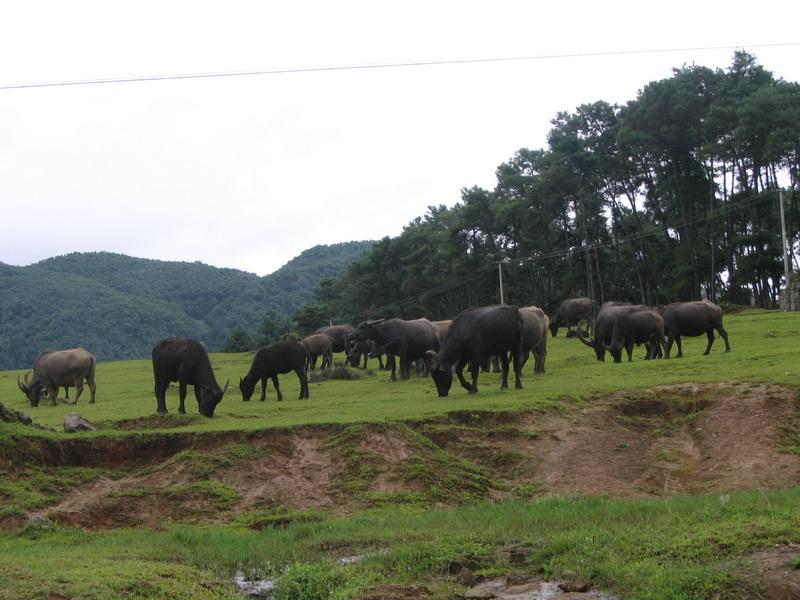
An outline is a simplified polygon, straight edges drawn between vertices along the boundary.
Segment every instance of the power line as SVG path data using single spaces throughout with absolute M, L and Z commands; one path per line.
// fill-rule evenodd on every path
M 147 75 L 92 79 L 6 84 L 0 86 L 0 90 L 109 84 L 236 77 L 326 72 L 388 69 L 453 65 L 499 63 L 604 57 L 673 53 L 690 51 L 697 52 L 738 49 L 743 48 L 774 48 L 800 46 L 800 42 L 777 42 L 757 44 L 685 47 L 608 51 L 584 52 L 520 56 L 425 60 L 398 62 L 279 68 L 238 71 L 158 75 Z

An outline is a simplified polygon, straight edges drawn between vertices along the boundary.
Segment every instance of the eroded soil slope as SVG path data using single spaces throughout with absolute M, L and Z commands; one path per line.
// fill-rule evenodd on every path
M 168 520 L 186 522 L 226 522 L 238 520 L 252 527 L 274 526 L 290 520 L 319 518 L 320 512 L 341 514 L 378 504 L 412 502 L 449 505 L 485 498 L 531 497 L 548 494 L 603 494 L 611 496 L 690 494 L 794 485 L 800 482 L 800 454 L 796 452 L 800 408 L 795 388 L 745 384 L 669 386 L 563 403 L 563 410 L 534 413 L 453 413 L 447 418 L 421 422 L 320 427 L 204 435 L 180 433 L 69 440 L 57 442 L 27 438 L 20 444 L 19 455 L 6 460 L 12 484 L 4 499 L 20 510 L 7 512 L 0 526 L 18 528 L 31 518 L 46 516 L 85 528 L 100 529 L 128 526 L 159 526 Z

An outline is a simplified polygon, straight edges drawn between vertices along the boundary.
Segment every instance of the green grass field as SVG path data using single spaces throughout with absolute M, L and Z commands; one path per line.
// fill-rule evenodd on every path
M 499 374 L 481 374 L 479 381 L 480 394 L 472 396 L 455 384 L 447 398 L 439 398 L 430 378 L 388 383 L 388 373 L 376 370 L 357 381 L 327 381 L 310 385 L 310 400 L 298 401 L 299 385 L 295 374 L 282 375 L 280 381 L 285 400 L 278 404 L 270 382 L 267 401 L 259 402 L 259 387 L 250 402 L 243 402 L 238 387 L 239 378 L 248 371 L 253 354 L 211 354 L 211 360 L 220 386 L 230 379 L 228 391 L 211 420 L 200 417 L 191 389 L 186 399 L 187 415 L 197 417 L 181 431 L 248 430 L 309 424 L 369 422 L 427 418 L 452 411 L 487 410 L 492 411 L 523 410 L 550 405 L 565 397 L 581 398 L 597 393 L 683 382 L 754 381 L 797 385 L 800 381 L 800 361 L 795 360 L 800 332 L 800 314 L 753 311 L 725 317 L 733 352 L 723 353 L 724 346 L 718 339 L 709 356 L 704 356 L 706 337 L 684 339 L 684 358 L 643 362 L 644 349 L 636 349 L 634 363 L 597 362 L 592 351 L 575 339 L 549 338 L 546 375 L 532 375 L 532 360 L 526 365 L 522 391 L 499 389 Z M 139 418 L 156 414 L 151 360 L 134 360 L 97 364 L 97 404 L 88 405 L 88 388 L 77 407 L 64 403 L 52 408 L 45 400 L 36 408 L 30 408 L 15 379 L 26 371 L 0 371 L 0 402 L 31 415 L 37 423 L 60 429 L 65 413 L 76 411 L 102 428 L 101 434 L 116 433 L 112 422 Z M 167 403 L 170 414 L 177 415 L 177 390 L 170 390 Z M 370 368 L 377 368 L 377 361 L 371 361 Z
M 470 561 L 477 576 L 538 574 L 551 580 L 567 569 L 622 598 L 770 598 L 758 580 L 743 575 L 742 561 L 755 550 L 800 542 L 800 486 L 786 489 L 658 498 L 540 497 L 533 500 L 480 501 L 453 506 L 401 502 L 337 517 L 321 512 L 290 514 L 254 531 L 246 514 L 226 524 L 165 524 L 152 530 L 141 528 L 91 532 L 39 519 L 15 532 L 0 533 L 0 598 L 241 598 L 230 582 L 235 571 L 266 578 L 278 577 L 275 599 L 354 598 L 380 584 L 425 584 L 431 598 L 455 599 L 466 587 L 447 571 L 454 561 Z M 523 411 L 558 408 L 564 401 L 584 403 L 601 393 L 685 382 L 762 382 L 798 386 L 800 366 L 797 355 L 800 314 L 750 311 L 725 317 L 733 352 L 725 354 L 721 343 L 704 357 L 705 338 L 684 339 L 684 359 L 599 364 L 591 351 L 574 339 L 550 338 L 546 375 L 533 377 L 531 363 L 526 366 L 523 391 L 499 390 L 499 375 L 482 373 L 476 397 L 455 386 L 448 398 L 438 398 L 430 378 L 390 384 L 386 372 L 374 371 L 355 381 L 326 381 L 310 385 L 311 399 L 298 401 L 299 386 L 293 373 L 280 379 L 285 401 L 277 403 L 270 383 L 267 401 L 242 402 L 237 385 L 252 360 L 252 354 L 214 354 L 211 358 L 221 385 L 230 378 L 230 389 L 211 420 L 199 416 L 191 391 L 187 399 L 187 417 L 177 418 L 177 394 L 171 391 L 167 402 L 176 427 L 120 429 L 118 423 L 156 414 L 150 360 L 99 364 L 97 404 L 89 405 L 85 395 L 78 406 L 63 404 L 30 408 L 16 385 L 17 371 L 0 373 L 0 402 L 31 415 L 35 422 L 60 430 L 65 412 L 77 411 L 100 427 L 98 432 L 69 435 L 0 424 L 0 443 L 12 451 L 22 435 L 72 439 L 176 432 L 217 432 L 306 425 L 417 421 L 456 411 Z M 38 470 L 31 466 L 0 485 L 0 501 L 30 508 L 46 504 L 42 489 L 58 495 L 66 479 L 90 481 L 101 473 L 83 469 Z M 800 454 L 798 427 L 788 429 L 785 451 Z M 356 564 L 339 564 L 339 557 L 362 556 Z M 218 493 L 220 510 L 226 510 L 225 489 Z

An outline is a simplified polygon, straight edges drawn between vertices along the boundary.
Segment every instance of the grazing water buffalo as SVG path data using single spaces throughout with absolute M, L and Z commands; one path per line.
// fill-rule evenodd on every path
M 611 345 L 613 337 L 614 326 L 618 318 L 622 315 L 631 312 L 636 312 L 644 310 L 650 310 L 649 307 L 642 305 L 632 305 L 628 303 L 614 302 L 608 302 L 602 305 L 592 326 L 593 332 L 593 336 L 590 335 L 588 331 L 583 331 L 581 325 L 577 327 L 578 336 L 581 342 L 594 349 L 598 361 L 604 361 L 607 347 Z
M 32 407 L 38 406 L 43 392 L 47 391 L 52 406 L 56 404 L 57 391 L 59 387 L 76 387 L 77 391 L 74 402 L 76 405 L 83 390 L 84 381 L 88 384 L 91 394 L 90 403 L 94 403 L 96 391 L 95 377 L 96 359 L 94 355 L 82 348 L 62 350 L 46 350 L 39 354 L 34 363 L 32 379 L 26 374 L 23 381 L 18 378 L 18 386 L 28 398 Z
M 559 327 L 568 327 L 568 333 L 572 326 L 576 326 L 582 321 L 592 322 L 597 312 L 597 302 L 587 297 L 564 299 L 550 319 L 549 325 L 550 331 L 553 337 L 557 336 Z
M 361 323 L 357 329 L 358 339 L 370 339 L 385 347 L 387 356 L 397 356 L 400 361 L 400 373 L 402 379 L 408 379 L 410 375 L 410 368 L 413 361 L 424 357 L 427 350 L 438 350 L 440 345 L 437 331 L 433 324 L 427 319 L 405 320 L 395 318 Z M 396 381 L 396 361 L 387 361 L 391 370 L 390 381 Z
M 529 353 L 533 353 L 534 359 L 534 373 L 544 373 L 547 353 L 547 331 L 549 323 L 549 319 L 541 308 L 534 306 L 520 308 L 520 314 L 523 319 L 523 344 L 520 369 L 527 361 Z
M 333 353 L 346 352 L 349 337 L 356 329 L 350 325 L 336 325 L 319 329 L 314 333 L 319 333 L 326 334 L 333 338 L 334 342 L 332 349 Z
M 306 374 L 306 351 L 301 344 L 293 340 L 287 340 L 261 348 L 257 351 L 249 371 L 240 381 L 239 386 L 244 401 L 249 401 L 253 393 L 256 382 L 267 378 L 271 378 L 277 394 L 278 401 L 283 401 L 283 396 L 280 390 L 277 374 L 284 374 L 294 371 L 300 382 L 300 392 L 299 399 L 306 399 L 310 396 Z
M 447 397 L 452 383 L 452 373 L 454 369 L 461 385 L 472 394 L 478 393 L 477 382 L 481 364 L 486 357 L 493 355 L 499 356 L 503 366 L 501 390 L 508 387 L 509 355 L 513 358 L 516 388 L 521 389 L 520 373 L 521 369 L 520 362 L 523 338 L 523 320 L 517 307 L 506 305 L 496 305 L 479 308 L 467 309 L 454 319 L 448 336 L 440 351 L 427 351 L 426 358 L 430 367 L 430 371 L 440 397 Z M 463 376 L 463 368 L 469 364 L 472 381 L 470 385 Z
M 373 340 L 369 340 L 370 349 L 368 354 L 368 358 L 378 359 L 379 364 L 379 368 L 382 370 L 388 369 L 388 365 L 384 365 L 383 359 L 387 354 L 385 347 L 378 343 Z M 388 363 L 388 357 L 386 362 Z
M 228 386 L 227 380 L 224 388 L 219 388 L 206 350 L 202 343 L 195 339 L 184 337 L 168 337 L 158 342 L 152 352 L 152 356 L 157 404 L 157 412 L 167 414 L 165 395 L 170 382 L 179 382 L 179 413 L 185 414 L 185 399 L 188 385 L 193 385 L 195 395 L 200 413 L 207 417 L 212 417 Z
M 632 362 L 632 353 L 634 345 L 645 343 L 647 350 L 646 359 L 654 359 L 662 356 L 662 347 L 666 352 L 666 341 L 664 335 L 664 322 L 662 317 L 656 312 L 652 310 L 640 310 L 620 314 L 614 324 L 611 343 L 605 347 L 612 354 L 615 363 L 621 363 L 621 349 L 625 347 L 628 357 L 628 361 Z
M 327 334 L 321 333 L 317 334 L 313 334 L 302 339 L 300 342 L 306 353 L 307 358 L 306 369 L 315 370 L 317 358 L 322 357 L 321 369 L 325 369 L 333 366 L 333 359 L 332 355 L 334 343 L 334 338 Z
M 381 345 L 370 339 L 359 339 L 355 333 L 349 343 L 349 348 L 347 352 L 347 362 L 353 367 L 367 369 L 368 358 L 377 358 L 379 363 L 379 368 L 383 371 L 384 367 L 383 357 L 387 354 L 385 348 Z
M 707 300 L 700 301 L 672 303 L 660 309 L 664 320 L 664 329 L 667 337 L 666 356 L 669 357 L 673 342 L 677 343 L 678 351 L 677 358 L 682 357 L 681 336 L 695 337 L 706 333 L 708 342 L 704 355 L 709 354 L 714 341 L 714 329 L 718 332 L 725 342 L 727 353 L 731 350 L 727 333 L 722 324 L 723 317 L 721 307 Z

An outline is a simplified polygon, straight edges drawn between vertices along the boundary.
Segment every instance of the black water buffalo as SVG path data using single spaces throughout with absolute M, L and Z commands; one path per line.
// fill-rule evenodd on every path
M 477 382 L 481 364 L 486 357 L 493 355 L 499 356 L 503 367 L 501 389 L 508 388 L 509 354 L 513 359 L 516 389 L 521 389 L 520 374 L 521 370 L 520 361 L 523 338 L 523 319 L 517 307 L 506 305 L 496 305 L 479 308 L 467 309 L 459 314 L 453 321 L 449 334 L 440 351 L 427 351 L 426 356 L 439 396 L 444 397 L 448 395 L 452 382 L 452 371 L 455 371 L 461 385 L 472 394 L 478 393 Z M 468 384 L 463 375 L 463 368 L 469 365 L 472 382 Z
M 608 302 L 603 304 L 592 325 L 593 335 L 586 331 L 579 325 L 577 329 L 578 336 L 581 342 L 594 349 L 598 361 L 604 361 L 607 347 L 611 345 L 613 336 L 614 326 L 620 315 L 645 310 L 651 310 L 648 306 L 617 302 Z
M 322 357 L 321 369 L 329 368 L 333 366 L 333 359 L 332 354 L 335 341 L 330 335 L 322 333 L 308 335 L 299 342 L 304 349 L 307 357 L 306 370 L 314 370 L 316 366 L 317 357 Z
M 359 339 L 370 339 L 385 347 L 387 356 L 397 356 L 400 361 L 400 374 L 402 379 L 408 379 L 410 375 L 411 362 L 424 357 L 428 350 L 438 350 L 440 345 L 437 331 L 433 324 L 427 319 L 406 320 L 395 318 L 361 323 L 357 329 L 357 335 Z M 390 381 L 396 381 L 396 361 L 387 361 L 391 370 Z
M 335 326 L 326 327 L 318 329 L 315 333 L 319 333 L 326 334 L 332 337 L 334 341 L 332 352 L 337 353 L 346 351 L 349 337 L 356 329 L 350 325 L 333 325 Z
M 383 370 L 388 368 L 388 356 L 387 359 L 387 365 L 384 365 L 383 359 L 387 354 L 385 347 L 372 340 L 369 341 L 370 349 L 368 354 L 368 358 L 378 359 L 379 364 L 379 368 Z
M 381 370 L 385 369 L 383 359 L 386 354 L 385 348 L 381 345 L 370 339 L 359 339 L 357 334 L 355 334 L 349 343 L 349 348 L 347 351 L 347 362 L 353 367 L 367 369 L 368 358 L 377 358 Z
M 167 413 L 165 394 L 170 382 L 179 382 L 179 413 L 184 414 L 187 385 L 192 385 L 200 413 L 207 417 L 212 417 L 228 386 L 227 380 L 224 388 L 220 388 L 217 382 L 206 350 L 202 343 L 195 339 L 184 337 L 168 337 L 158 342 L 152 352 L 152 357 L 158 413 Z
M 614 324 L 611 343 L 605 347 L 612 355 L 616 364 L 621 362 L 621 351 L 624 346 L 628 356 L 628 361 L 632 362 L 632 353 L 634 345 L 645 344 L 647 348 L 646 359 L 654 359 L 662 356 L 662 349 L 666 352 L 666 341 L 664 335 L 664 322 L 662 317 L 656 312 L 652 310 L 642 310 L 623 313 L 618 316 Z
M 534 306 L 520 308 L 520 313 L 523 319 L 523 343 L 521 361 L 521 369 L 527 361 L 529 353 L 533 353 L 534 359 L 534 373 L 544 373 L 547 353 L 547 332 L 549 323 L 549 319 L 541 308 Z
M 567 327 L 569 336 L 569 331 L 572 326 L 576 326 L 582 321 L 592 322 L 597 314 L 597 302 L 587 297 L 573 298 L 562 301 L 558 308 L 549 321 L 549 325 L 550 331 L 553 337 L 557 336 L 559 327 Z
M 677 343 L 678 351 L 677 358 L 682 357 L 681 336 L 695 337 L 706 333 L 708 342 L 704 355 L 709 354 L 714 341 L 714 329 L 718 332 L 725 342 L 727 353 L 731 350 L 727 333 L 722 324 L 723 319 L 722 310 L 719 306 L 707 300 L 700 301 L 672 303 L 662 308 L 661 313 L 664 320 L 664 328 L 667 339 L 666 356 L 669 357 L 673 342 Z
M 27 373 L 22 381 L 18 378 L 18 387 L 25 393 L 32 407 L 38 406 L 42 395 L 46 390 L 52 406 L 56 404 L 57 391 L 59 387 L 76 387 L 77 391 L 74 402 L 76 405 L 83 390 L 84 380 L 89 387 L 91 394 L 90 403 L 95 403 L 96 388 L 95 379 L 96 359 L 93 354 L 82 348 L 63 350 L 48 350 L 41 352 L 34 362 L 31 379 Z
M 288 340 L 275 343 L 259 349 L 256 353 L 249 371 L 240 381 L 239 386 L 244 401 L 249 401 L 253 393 L 256 382 L 263 379 L 271 378 L 277 394 L 278 401 L 282 401 L 283 397 L 279 385 L 278 374 L 285 374 L 293 371 L 297 374 L 300 384 L 300 392 L 299 399 L 308 399 L 309 391 L 306 373 L 306 351 L 301 344 L 293 340 Z

